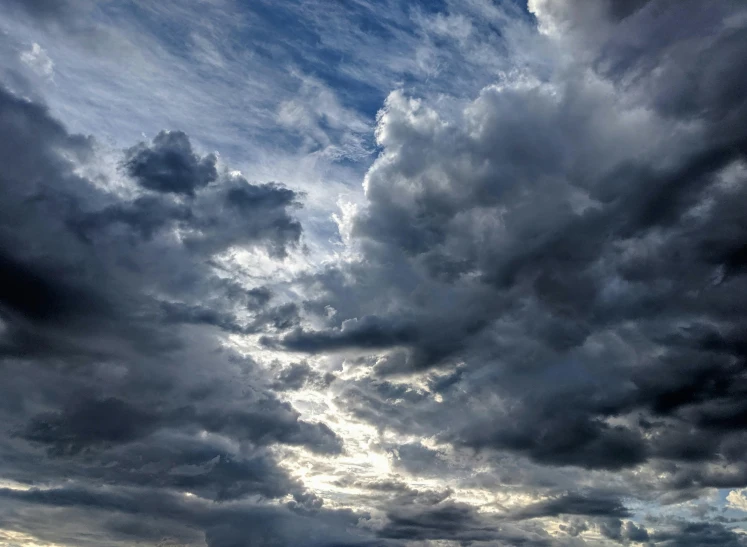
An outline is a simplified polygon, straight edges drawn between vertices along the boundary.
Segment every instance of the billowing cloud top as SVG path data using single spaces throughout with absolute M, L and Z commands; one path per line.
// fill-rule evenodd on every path
M 225 547 L 747 545 L 747 215 L 747 5 L 737 0 L 560 0 L 435 2 L 184 2 L 7 0 L 0 16 L 0 481 L 0 546 L 221 546 Z

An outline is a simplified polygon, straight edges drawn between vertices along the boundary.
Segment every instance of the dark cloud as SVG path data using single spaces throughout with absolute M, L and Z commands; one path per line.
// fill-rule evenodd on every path
M 0 256 L 0 282 L 3 286 L 0 290 L 0 299 L 7 313 L 14 313 L 34 321 L 45 322 L 62 322 L 70 319 L 77 314 L 81 303 L 94 308 L 102 303 L 96 301 L 95 297 L 77 287 L 69 286 L 51 272 L 44 272 L 43 266 L 34 271 L 34 266 L 22 263 L 9 256 Z
M 451 473 L 445 453 L 492 461 L 494 474 L 514 457 L 539 478 L 535 465 L 555 467 L 545 501 L 515 511 L 524 518 L 576 518 L 567 535 L 577 538 L 595 527 L 608 539 L 625 543 L 669 541 L 652 527 L 623 520 L 634 516 L 621 500 L 628 497 L 677 503 L 703 494 L 706 488 L 738 488 L 746 485 L 747 471 L 739 455 L 745 444 L 745 358 L 743 305 L 746 228 L 743 218 L 746 146 L 741 27 L 745 8 L 727 1 L 709 8 L 663 2 L 530 2 L 552 46 L 574 52 L 578 60 L 546 80 L 491 86 L 463 108 L 442 109 L 395 91 L 379 115 L 378 137 L 382 152 L 365 178 L 366 203 L 349 223 L 359 261 L 310 278 L 304 310 L 317 315 L 313 328 L 307 323 L 284 335 L 264 338 L 267 346 L 310 354 L 343 353 L 367 377 L 334 385 L 348 412 L 385 432 L 434 439 L 444 451 L 413 443 L 387 446 L 398 469 L 425 478 Z M 476 540 L 491 534 L 467 507 L 449 506 L 440 529 L 429 520 L 430 511 L 406 508 L 412 523 L 391 515 L 387 531 L 394 537 Z M 631 484 L 598 499 L 579 496 L 558 477 L 611 484 L 621 476 Z M 707 530 L 720 540 L 732 541 L 732 531 Z M 397 386 L 381 377 L 398 374 Z
M 397 539 L 415 540 L 442 539 L 469 541 L 489 540 L 495 538 L 498 530 L 482 522 L 472 506 L 448 501 L 434 506 L 419 507 L 415 506 L 398 508 L 398 510 L 387 514 L 388 524 L 381 532 L 381 536 Z
M 162 131 L 153 139 L 118 152 L 119 172 L 106 174 L 100 142 L 70 133 L 41 104 L 0 91 L 0 421 L 10 425 L 0 440 L 0 476 L 25 488 L 0 488 L 0 518 L 7 529 L 77 546 L 70 522 L 95 531 L 102 545 L 153 540 L 158 534 L 212 547 L 472 544 L 503 545 L 743 545 L 743 536 L 729 513 L 699 512 L 695 522 L 680 521 L 683 501 L 746 485 L 747 305 L 747 104 L 745 6 L 741 2 L 529 0 L 526 13 L 500 32 L 520 65 L 471 97 L 412 98 L 403 90 L 391 92 L 377 118 L 378 155 L 364 178 L 365 200 L 339 220 L 345 253 L 299 274 L 261 276 L 245 256 L 283 260 L 301 246 L 303 229 L 294 213 L 305 196 L 280 184 L 249 182 L 179 131 Z M 459 17 L 447 9 L 435 18 L 414 7 L 409 21 L 427 21 L 449 40 L 475 41 L 474 15 Z M 334 478 L 333 507 L 365 507 L 371 510 L 332 509 L 300 479 L 308 472 Z M 14 6 L 44 22 L 64 15 L 46 2 Z M 366 459 L 335 458 L 365 452 L 387 460 L 388 474 Z M 289 365 L 301 353 L 315 356 Z
M 216 408 L 201 410 L 198 406 L 178 409 L 172 419 L 179 421 L 187 419 L 212 432 L 229 434 L 230 436 L 244 440 L 251 440 L 259 444 L 281 443 L 304 446 L 313 451 L 325 454 L 339 454 L 342 450 L 342 441 L 325 423 L 311 423 L 300 419 L 300 414 L 288 403 L 280 401 L 272 395 L 268 394 L 251 405 L 246 405 L 234 409 L 227 405 Z
M 730 446 L 740 446 L 744 419 L 744 321 L 739 311 L 744 285 L 742 251 L 747 233 L 742 218 L 745 147 L 743 83 L 738 66 L 745 53 L 737 22 L 744 8 L 726 1 L 709 10 L 664 2 L 536 2 L 529 4 L 554 45 L 578 53 L 577 63 L 546 81 L 489 87 L 460 111 L 440 110 L 394 91 L 379 115 L 378 136 L 381 154 L 365 177 L 367 203 L 351 221 L 352 236 L 363 258 L 338 275 L 325 271 L 312 280 L 321 297 L 307 305 L 307 310 L 334 308 L 338 314 L 320 318 L 327 328 L 299 328 L 267 344 L 297 352 L 378 354 L 358 362 L 373 365 L 373 375 L 411 374 L 438 368 L 460 372 L 433 375 L 449 381 L 431 384 L 443 403 L 426 394 L 403 407 L 394 395 L 380 393 L 376 382 L 361 383 L 343 393 L 356 416 L 406 434 L 430 435 L 447 444 L 500 454 L 509 452 L 546 465 L 618 471 L 660 460 L 674 464 L 684 486 L 716 479 L 700 472 L 689 479 L 681 468 L 711 461 L 742 468 Z M 666 82 L 661 74 L 687 71 L 687 83 Z M 737 471 L 726 484 L 737 486 L 743 474 Z
M 71 407 L 56 413 L 45 413 L 34 417 L 21 436 L 28 440 L 50 446 L 51 453 L 56 454 L 76 453 L 89 446 L 104 443 L 119 443 L 131 441 L 147 434 L 153 426 L 155 419 L 147 412 L 136 408 L 122 400 L 112 397 L 107 399 L 78 401 Z
M 192 211 L 191 226 L 194 230 L 185 239 L 184 244 L 195 252 L 210 255 L 221 252 L 230 247 L 252 246 L 260 243 L 274 256 L 280 258 L 285 257 L 288 249 L 297 245 L 300 240 L 302 228 L 299 222 L 289 214 L 292 209 L 298 207 L 298 194 L 275 183 L 253 184 L 240 176 L 231 176 L 213 191 L 199 193 Z M 236 195 L 244 196 L 237 201 Z
M 522 508 L 514 517 L 521 519 L 539 518 L 548 516 L 569 515 L 578 515 L 608 517 L 628 517 L 630 513 L 619 500 L 613 498 L 601 496 L 587 496 L 575 493 L 571 493 L 556 498 L 550 499 Z
M 672 526 L 672 530 L 659 532 L 650 535 L 650 539 L 657 545 L 670 546 L 676 545 L 685 547 L 699 545 L 707 545 L 737 547 L 747 544 L 743 535 L 736 532 L 718 523 L 700 522 L 679 522 Z
M 204 531 L 204 543 L 211 547 L 230 547 L 247 545 L 329 547 L 373 546 L 382 544 L 344 530 L 360 516 L 353 513 L 318 510 L 307 512 L 281 507 L 264 506 L 248 503 L 231 506 L 205 503 L 198 499 L 191 499 L 153 490 L 146 492 L 129 490 L 116 492 L 106 488 L 94 489 L 60 488 L 44 490 L 34 489 L 23 491 L 0 488 L 0 499 L 11 500 L 20 506 L 50 507 L 56 510 L 46 514 L 57 527 L 64 528 L 64 521 L 58 517 L 77 515 L 75 511 L 82 509 L 113 512 L 117 514 L 138 516 L 144 524 L 154 517 L 167 524 L 166 530 L 173 534 L 187 535 L 178 523 L 185 522 Z M 110 522 L 103 525 L 109 537 L 126 541 L 131 528 L 124 530 L 112 529 Z M 10 520 L 17 530 L 29 526 L 22 514 L 15 513 Z M 91 524 L 92 530 L 99 531 L 103 523 Z
M 641 525 L 637 525 L 630 520 L 624 523 L 620 520 L 615 518 L 608 519 L 604 519 L 599 522 L 599 530 L 604 537 L 611 539 L 624 544 L 635 543 L 641 543 L 648 542 L 650 538 L 647 529 Z
M 211 154 L 201 158 L 193 152 L 190 140 L 183 131 L 161 131 L 153 140 L 151 145 L 142 143 L 127 150 L 124 165 L 126 172 L 145 188 L 159 192 L 192 195 L 196 191 L 217 179 L 216 156 Z
M 157 232 L 167 227 L 175 221 L 188 222 L 191 218 L 191 212 L 187 207 L 152 196 L 141 196 L 129 203 L 116 203 L 101 210 L 70 219 L 70 225 L 80 237 L 90 242 L 95 236 L 98 231 L 110 229 L 120 226 L 132 231 L 135 235 L 147 240 L 153 238 Z
M 403 540 L 406 545 L 411 542 L 432 540 L 453 541 L 470 544 L 486 542 L 497 545 L 546 546 L 560 544 L 542 531 L 528 531 L 505 524 L 498 524 L 488 517 L 476 512 L 472 505 L 445 500 L 430 504 L 409 504 L 387 512 L 387 524 L 379 533 L 382 537 Z
M 295 192 L 275 183 L 271 183 L 261 186 L 243 185 L 231 188 L 226 192 L 226 202 L 232 207 L 244 214 L 250 214 L 258 210 L 265 208 L 272 208 L 286 206 L 294 202 L 297 197 Z
M 556 393 L 556 398 L 537 400 L 529 393 L 525 402 L 516 404 L 508 414 L 496 421 L 495 416 L 485 420 L 481 419 L 451 438 L 454 442 L 478 449 L 489 448 L 520 452 L 539 462 L 556 465 L 577 465 L 583 467 L 617 469 L 643 462 L 647 456 L 647 449 L 642 437 L 637 431 L 622 425 L 609 425 L 604 420 L 606 401 L 600 404 L 586 403 L 571 394 Z M 613 406 L 609 410 L 618 410 Z M 613 405 L 616 401 L 609 401 Z
M 297 390 L 302 388 L 309 380 L 313 374 L 312 370 L 308 363 L 303 362 L 301 363 L 294 363 L 280 371 L 275 380 L 273 386 L 277 389 L 282 391 L 287 390 Z
M 236 176 L 221 187 L 200 192 L 189 205 L 172 200 L 169 196 L 137 196 L 130 201 L 120 200 L 74 173 L 75 164 L 70 158 L 88 162 L 93 153 L 90 139 L 68 134 L 41 106 L 2 92 L 3 130 L 16 137 L 6 140 L 0 152 L 7 166 L 2 176 L 4 198 L 2 236 L 3 309 L 26 320 L 9 323 L 10 328 L 17 331 L 16 341 L 24 336 L 45 337 L 45 345 L 64 343 L 73 346 L 76 339 L 105 330 L 140 344 L 146 339 L 140 321 L 145 316 L 155 319 L 164 314 L 169 322 L 214 322 L 227 329 L 237 323 L 229 309 L 213 309 L 201 315 L 198 306 L 184 299 L 215 288 L 237 303 L 243 301 L 255 308 L 263 306 L 270 297 L 266 288 L 236 290 L 215 274 L 204 260 L 232 246 L 261 246 L 280 256 L 300 240 L 300 224 L 289 215 L 289 207 L 295 206 L 294 193 L 277 185 L 254 185 Z M 293 322 L 293 305 L 266 312 L 262 319 L 254 322 L 257 329 L 270 322 L 282 329 Z M 244 191 L 263 196 L 252 211 L 233 212 L 226 196 Z M 157 286 L 166 303 L 144 297 L 144 289 L 151 290 Z M 196 235 L 174 240 L 174 229 Z M 35 329 L 28 321 L 49 326 L 43 330 Z M 180 137 L 188 148 L 189 141 L 183 133 Z
M 316 353 L 354 348 L 364 350 L 387 348 L 410 342 L 414 339 L 415 333 L 412 327 L 393 325 L 376 317 L 366 317 L 344 323 L 338 332 L 309 333 L 297 328 L 280 340 L 281 346 L 289 350 Z
M 98 145 L 91 139 L 72 135 L 41 106 L 1 90 L 0 155 L 4 163 L 0 187 L 0 349 L 1 414 L 9 432 L 0 441 L 2 479 L 36 487 L 28 490 L 3 489 L 0 497 L 25 508 L 9 516 L 2 508 L 4 528 L 79 545 L 64 518 L 100 533 L 101 544 L 150 540 L 159 531 L 175 538 L 192 538 L 195 530 L 207 535 L 209 545 L 241 545 L 249 533 L 245 523 L 266 510 L 269 517 L 256 517 L 253 538 L 263 524 L 267 544 L 301 545 L 302 531 L 318 521 L 298 511 L 319 510 L 321 503 L 281 467 L 271 448 L 283 444 L 330 457 L 343 452 L 342 439 L 325 423 L 305 421 L 292 405 L 277 398 L 256 362 L 222 346 L 218 333 L 280 332 L 299 324 L 299 306 L 291 302 L 270 305 L 274 292 L 268 287 L 245 286 L 215 267 L 214 254 L 236 247 L 262 247 L 272 255 L 283 255 L 300 240 L 301 226 L 291 215 L 297 195 L 278 184 L 253 184 L 240 177 L 219 173 L 214 156 L 197 157 L 184 133 L 161 133 L 153 143 L 125 151 L 127 170 L 145 188 L 160 192 L 122 197 L 108 190 L 105 175 L 95 182 L 78 173 L 81 167 L 98 169 Z M 308 545 L 346 544 L 344 528 L 355 525 L 357 517 L 333 514 Z M 239 502 L 292 499 L 295 511 L 273 510 L 261 504 L 228 511 L 194 507 L 204 501 Z M 59 508 L 59 522 L 44 507 Z M 107 517 L 94 524 L 91 511 Z M 190 194 L 188 202 L 171 194 Z M 50 528 L 31 523 L 49 521 Z

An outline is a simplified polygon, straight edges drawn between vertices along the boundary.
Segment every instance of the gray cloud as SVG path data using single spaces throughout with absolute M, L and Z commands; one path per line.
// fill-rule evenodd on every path
M 417 95 L 407 83 L 389 95 L 377 118 L 378 156 L 367 172 L 359 208 L 339 219 L 344 251 L 320 265 L 299 266 L 304 231 L 295 213 L 306 196 L 277 182 L 253 183 L 195 147 L 185 132 L 172 131 L 114 153 L 119 172 L 106 174 L 101 142 L 69 133 L 40 103 L 0 91 L 0 421 L 10 424 L 0 439 L 0 476 L 30 489 L 0 488 L 0 517 L 10 530 L 77 545 L 68 521 L 96 531 L 104 544 L 155 542 L 158 535 L 212 547 L 478 544 L 491 545 L 743 545 L 738 521 L 706 512 L 684 521 L 680 503 L 747 484 L 745 363 L 747 148 L 744 6 L 736 2 L 714 2 L 531 0 L 528 13 L 504 15 L 501 46 L 516 70 L 493 74 L 470 96 Z M 410 17 L 475 54 L 477 21 L 486 21 L 494 6 L 475 2 L 459 11 L 451 3 L 434 15 L 414 7 Z M 257 274 L 247 255 L 288 270 L 283 276 Z M 24 12 L 59 18 L 44 4 L 33 3 Z M 280 118 L 293 121 L 293 104 L 287 103 Z M 326 486 L 301 480 L 317 472 Z
M 688 499 L 708 488 L 743 487 L 746 474 L 738 453 L 744 442 L 742 308 L 745 228 L 740 211 L 744 203 L 745 149 L 743 84 L 737 68 L 743 54 L 737 22 L 744 8 L 726 1 L 708 11 L 705 22 L 682 6 L 664 3 L 531 2 L 551 44 L 578 53 L 578 60 L 550 77 L 486 87 L 477 98 L 447 110 L 394 91 L 379 115 L 378 137 L 381 153 L 365 178 L 366 204 L 348 221 L 351 240 L 362 258 L 336 273 L 327 269 L 308 282 L 314 296 L 304 309 L 320 311 L 315 329 L 306 326 L 264 341 L 271 347 L 312 354 L 343 353 L 379 380 L 357 380 L 337 388 L 351 413 L 385 431 L 432 437 L 445 446 L 504 462 L 507 454 L 570 474 L 570 466 L 601 473 L 654 469 L 665 473 L 651 485 L 631 488 L 632 496 Z M 430 378 L 431 392 L 414 385 L 406 398 L 384 389 L 381 376 Z M 688 71 L 687 84 L 672 82 L 668 89 L 661 75 L 691 66 L 685 55 L 704 69 Z M 435 466 L 424 452 L 407 465 L 417 473 Z M 644 533 L 631 528 L 629 542 L 644 539 Z M 338 313 L 324 316 L 328 305 Z
M 387 514 L 388 523 L 381 533 L 384 537 L 389 537 L 397 539 L 414 540 L 434 539 L 468 541 L 482 541 L 500 538 L 498 529 L 482 521 L 470 505 L 447 501 L 433 506 L 420 507 L 414 506 L 401 507 Z
M 301 227 L 290 215 L 297 195 L 278 184 L 252 184 L 240 177 L 220 175 L 221 185 L 207 186 L 219 180 L 214 159 L 195 159 L 185 134 L 178 134 L 178 147 L 166 137 L 157 139 L 151 152 L 124 152 L 141 163 L 132 173 L 146 187 L 167 193 L 122 198 L 76 172 L 82 166 L 95 169 L 99 146 L 91 139 L 69 134 L 43 107 L 2 90 L 0 97 L 2 111 L 0 156 L 7 166 L 2 175 L 0 288 L 2 402 L 0 412 L 10 428 L 0 443 L 2 478 L 39 487 L 25 491 L 4 488 L 0 496 L 27 509 L 4 520 L 6 528 L 45 537 L 46 532 L 31 525 L 46 512 L 32 507 L 58 507 L 82 523 L 90 510 L 113 515 L 95 527 L 113 542 L 146 539 L 158 530 L 173 530 L 174 537 L 190 537 L 189 529 L 202 530 L 211 545 L 228 545 L 216 531 L 227 525 L 240 539 L 247 536 L 243 520 L 267 509 L 262 504 L 232 513 L 190 507 L 179 500 L 188 493 L 198 500 L 294 499 L 297 512 L 320 503 L 281 467 L 269 447 L 280 445 L 301 447 L 330 457 L 343 451 L 342 440 L 325 424 L 303 420 L 297 410 L 270 391 L 255 362 L 221 346 L 216 335 L 195 328 L 208 326 L 227 332 L 289 329 L 297 320 L 296 304 L 269 305 L 273 293 L 266 287 L 246 287 L 218 276 L 210 261 L 214 254 L 235 246 L 259 247 L 279 256 L 298 243 Z M 276 527 L 261 517 L 269 543 L 284 535 L 288 521 L 315 523 L 315 519 L 278 509 Z M 171 185 L 192 195 L 189 203 L 170 198 Z M 173 230 L 200 234 L 176 239 Z M 149 516 L 138 526 L 127 515 Z M 202 298 L 209 293 L 214 304 L 205 308 Z M 103 492 L 91 490 L 94 484 L 110 485 Z M 57 489 L 63 477 L 71 486 Z M 328 537 L 338 537 L 332 525 Z M 200 170 L 209 162 L 207 175 Z
M 556 516 L 561 514 L 612 517 L 625 517 L 630 516 L 630 512 L 617 499 L 600 496 L 587 496 L 576 494 L 567 494 L 556 498 L 542 501 L 521 509 L 515 516 L 521 519 L 526 519 L 551 516 Z
M 73 406 L 57 413 L 45 413 L 35 416 L 21 435 L 25 439 L 50 446 L 53 454 L 75 453 L 91 445 L 102 443 L 119 443 L 131 441 L 147 434 L 154 423 L 153 417 L 146 412 L 136 408 L 122 400 L 111 397 L 106 399 L 76 401 Z
M 670 531 L 663 531 L 651 535 L 651 538 L 656 545 L 680 545 L 684 546 L 695 545 L 713 545 L 720 546 L 737 547 L 745 545 L 745 539 L 740 535 L 718 523 L 714 523 L 702 522 L 698 523 L 690 522 L 679 522 L 674 525 Z
M 144 142 L 127 150 L 123 168 L 144 188 L 160 192 L 193 195 L 195 191 L 216 180 L 217 176 L 216 157 L 210 154 L 201 158 L 193 152 L 189 139 L 185 133 L 180 131 L 161 131 L 153 140 L 150 146 Z
M 158 517 L 171 523 L 172 530 L 184 533 L 178 526 L 178 521 L 187 522 L 205 530 L 205 543 L 210 547 L 225 547 L 237 545 L 276 545 L 283 546 L 300 545 L 309 547 L 334 546 L 377 545 L 381 543 L 339 531 L 352 522 L 356 515 L 344 512 L 324 511 L 304 512 L 281 507 L 265 507 L 252 504 L 243 504 L 232 506 L 209 505 L 199 501 L 181 499 L 177 496 L 155 491 L 144 497 L 137 491 L 112 492 L 105 489 L 90 490 L 86 489 L 61 488 L 50 490 L 32 490 L 23 491 L 0 489 L 0 499 L 8 499 L 20 504 L 54 507 L 58 511 L 68 509 L 93 509 L 143 517 Z M 119 539 L 127 540 L 127 534 L 119 530 L 108 530 L 109 534 L 119 531 Z

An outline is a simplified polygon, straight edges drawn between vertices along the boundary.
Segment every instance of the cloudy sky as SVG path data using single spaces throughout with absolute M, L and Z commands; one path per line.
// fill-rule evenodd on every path
M 0 547 L 334 547 L 747 546 L 747 2 L 734 0 L 0 0 Z

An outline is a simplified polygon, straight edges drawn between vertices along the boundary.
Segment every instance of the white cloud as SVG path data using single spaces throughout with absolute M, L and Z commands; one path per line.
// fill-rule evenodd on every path
M 54 63 L 45 50 L 37 43 L 33 43 L 31 47 L 27 50 L 22 52 L 20 56 L 21 61 L 28 66 L 35 72 L 41 76 L 51 78 L 54 73 Z
M 726 497 L 727 505 L 729 508 L 745 512 L 747 512 L 747 489 L 743 488 L 744 489 L 735 489 L 730 491 Z

